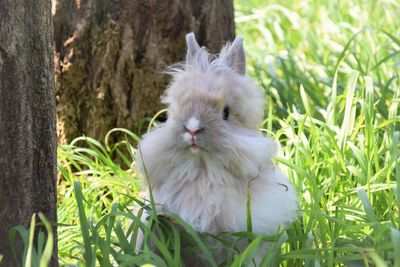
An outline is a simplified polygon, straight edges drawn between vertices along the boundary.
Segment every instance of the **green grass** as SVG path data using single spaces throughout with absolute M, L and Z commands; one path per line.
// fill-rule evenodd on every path
M 265 266 L 400 266 L 400 161 L 399 121 L 400 81 L 399 75 L 400 59 L 399 17 L 400 3 L 396 1 L 277 1 L 235 0 L 237 34 L 244 36 L 248 59 L 248 70 L 265 92 L 267 100 L 263 129 L 266 135 L 276 139 L 283 145 L 275 161 L 289 176 L 296 188 L 300 200 L 301 216 L 293 225 L 271 237 L 256 236 L 250 232 L 236 233 L 224 233 L 218 236 L 200 235 L 176 216 L 169 218 L 156 215 L 150 203 L 142 203 L 139 196 L 140 182 L 131 164 L 136 158 L 136 145 L 140 137 L 127 130 L 115 129 L 109 135 L 122 131 L 127 138 L 115 144 L 109 144 L 108 137 L 102 142 L 82 137 L 67 145 L 60 145 L 58 153 L 59 185 L 58 231 L 59 265 L 96 266 L 139 266 L 148 263 L 157 266 L 180 266 L 181 242 L 191 244 L 191 249 L 202 252 L 211 266 L 215 266 L 219 245 L 228 248 L 225 266 L 250 266 L 255 252 L 263 242 L 274 240 L 274 244 L 262 261 Z M 134 246 L 139 229 L 145 231 L 145 245 L 142 253 L 135 255 Z M 133 212 L 134 208 L 138 212 L 149 211 L 149 225 L 143 225 Z M 235 245 L 244 240 L 249 243 L 245 251 L 238 251 Z M 207 243 L 209 239 L 218 240 L 216 245 Z
M 8 234 L 8 240 L 11 247 L 14 259 L 19 266 L 29 267 L 34 266 L 46 267 L 49 263 L 52 256 L 52 252 L 54 239 L 53 236 L 50 223 L 41 212 L 38 215 L 40 219 L 40 225 L 46 229 L 46 233 L 44 233 L 42 228 L 37 229 L 36 218 L 36 214 L 32 215 L 31 223 L 28 229 L 22 226 L 18 226 L 11 229 Z M 18 251 L 16 248 L 16 243 L 19 236 L 22 240 L 24 245 L 24 251 Z M 0 257 L 0 263 L 2 258 Z M 35 231 L 36 233 L 36 239 L 35 236 Z

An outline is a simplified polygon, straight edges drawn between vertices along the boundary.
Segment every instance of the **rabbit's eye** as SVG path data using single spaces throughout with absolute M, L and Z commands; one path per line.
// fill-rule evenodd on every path
M 226 105 L 223 110 L 223 119 L 226 120 L 228 119 L 230 110 L 229 106 Z

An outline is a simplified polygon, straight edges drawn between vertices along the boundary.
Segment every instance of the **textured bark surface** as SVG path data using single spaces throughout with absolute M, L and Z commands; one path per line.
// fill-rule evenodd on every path
M 185 47 L 185 34 L 191 31 L 196 32 L 196 37 L 200 44 L 209 47 L 211 52 L 218 52 L 225 41 L 234 39 L 233 0 L 205 0 L 199 1 L 163 0 L 141 1 L 122 0 L 118 1 L 110 0 L 55 0 L 53 8 L 55 50 L 58 129 L 59 138 L 63 143 L 83 134 L 99 139 L 103 138 L 107 131 L 115 127 L 123 127 L 135 130 L 139 120 L 145 116 L 151 116 L 161 109 L 159 98 L 165 88 L 169 77 L 161 73 L 168 65 L 184 59 Z
M 51 1 L 43 0 L 28 1 L 22 0 L 1 0 L 0 5 L 0 252 L 4 257 L 0 266 L 17 266 L 13 260 L 7 238 L 7 233 L 10 228 L 17 225 L 29 226 L 32 213 L 43 212 L 49 220 L 56 222 L 56 131 L 54 78 L 51 9 Z M 56 243 L 55 241 L 51 266 L 57 266 L 57 256 Z M 23 253 L 20 242 L 17 248 L 19 255 Z

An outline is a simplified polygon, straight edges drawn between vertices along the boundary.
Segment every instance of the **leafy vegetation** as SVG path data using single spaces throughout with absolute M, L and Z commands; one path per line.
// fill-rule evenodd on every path
M 220 247 L 225 247 L 228 252 L 223 266 L 251 266 L 256 251 L 267 241 L 275 241 L 262 260 L 261 266 L 400 266 L 400 210 L 399 121 L 400 82 L 399 73 L 400 60 L 399 17 L 400 3 L 395 1 L 281 1 L 235 0 L 237 33 L 244 36 L 248 59 L 248 71 L 265 91 L 267 101 L 266 118 L 262 127 L 266 135 L 278 140 L 283 146 L 276 161 L 288 174 L 295 186 L 300 200 L 301 216 L 293 225 L 271 237 L 257 236 L 249 232 L 237 233 L 224 233 L 218 236 L 200 235 L 176 216 L 168 217 L 156 216 L 153 203 L 142 203 L 139 196 L 140 182 L 132 166 L 136 157 L 135 147 L 140 137 L 127 130 L 114 128 L 102 143 L 87 137 L 80 137 L 68 145 L 60 145 L 58 155 L 59 182 L 58 237 L 60 265 L 95 266 L 131 266 L 149 264 L 157 266 L 181 266 L 181 243 L 189 244 L 190 249 L 201 252 L 210 266 L 215 266 Z M 137 255 L 134 250 L 139 229 L 144 230 L 144 250 Z M 123 132 L 127 138 L 115 144 L 109 144 L 108 139 L 116 132 Z M 137 218 L 147 209 L 150 223 L 146 226 Z M 235 248 L 242 241 L 248 242 L 247 248 L 241 252 Z

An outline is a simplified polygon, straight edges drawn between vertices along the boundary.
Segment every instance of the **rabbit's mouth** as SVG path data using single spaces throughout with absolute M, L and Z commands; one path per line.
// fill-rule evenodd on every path
M 207 150 L 203 147 L 198 145 L 198 143 L 194 142 L 192 142 L 188 147 L 190 151 L 194 154 L 198 154 L 201 150 L 202 151 L 206 152 Z
M 201 150 L 201 146 L 200 148 L 196 143 L 192 143 L 190 146 L 190 151 L 195 154 L 196 154 Z
M 185 148 L 190 150 L 192 152 L 196 152 L 196 153 L 200 151 L 200 150 L 204 150 L 202 146 L 201 145 L 200 146 L 198 141 L 199 141 L 197 136 L 191 136 L 187 133 L 185 133 L 183 137 L 183 141 L 185 144 Z
M 193 139 L 190 145 L 190 148 L 193 149 L 200 149 L 199 145 L 198 145 Z

